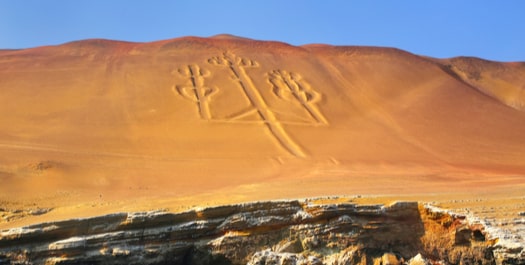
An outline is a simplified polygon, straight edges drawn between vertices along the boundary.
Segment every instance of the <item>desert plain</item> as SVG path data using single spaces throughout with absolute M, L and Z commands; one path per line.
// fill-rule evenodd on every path
M 525 62 L 496 62 L 468 57 L 440 59 L 414 54 L 393 48 L 319 45 L 293 46 L 278 42 L 253 40 L 227 35 L 208 38 L 186 37 L 148 43 L 136 43 L 96 39 L 21 50 L 0 50 L 0 230 L 52 221 L 122 212 L 157 210 L 179 212 L 194 208 L 257 201 L 316 197 L 341 198 L 359 203 L 386 203 L 399 200 L 417 201 L 492 220 L 522 236 L 524 231 L 516 228 L 525 211 Z

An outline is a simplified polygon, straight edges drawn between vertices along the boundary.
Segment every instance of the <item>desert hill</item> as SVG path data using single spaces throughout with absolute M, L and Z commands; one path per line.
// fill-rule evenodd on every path
M 56 203 L 126 197 L 141 198 L 187 198 L 193 205 L 206 196 L 228 200 L 271 199 L 330 194 L 371 193 L 376 194 L 441 192 L 490 189 L 522 185 L 525 172 L 525 64 L 496 62 L 473 58 L 435 59 L 390 48 L 318 45 L 292 46 L 281 42 L 258 41 L 224 35 L 210 38 L 187 37 L 148 43 L 136 43 L 96 39 L 29 49 L 0 51 L 0 191 L 3 200 L 58 198 Z

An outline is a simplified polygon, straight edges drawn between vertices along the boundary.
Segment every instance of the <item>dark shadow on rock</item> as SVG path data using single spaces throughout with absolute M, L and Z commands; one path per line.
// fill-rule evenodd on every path
M 216 255 L 212 254 L 210 250 L 206 248 L 201 247 L 197 247 L 193 246 L 195 247 L 190 248 L 184 256 L 182 265 L 232 265 L 232 262 L 223 255 L 217 254 Z
M 420 239 L 425 233 L 425 227 L 419 211 L 419 207 L 417 202 L 399 202 L 385 208 L 385 213 L 374 217 L 369 217 L 368 223 L 369 229 L 365 229 L 360 237 L 359 243 L 362 244 L 364 252 L 373 256 L 378 256 L 388 252 L 397 254 L 406 259 L 413 257 L 419 253 L 423 247 Z

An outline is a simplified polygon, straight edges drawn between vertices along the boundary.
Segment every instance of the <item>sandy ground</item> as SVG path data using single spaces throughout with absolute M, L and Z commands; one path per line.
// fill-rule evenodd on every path
M 502 63 L 473 58 L 434 59 L 388 48 L 312 45 L 296 47 L 276 42 L 261 42 L 229 36 L 211 38 L 183 38 L 147 43 L 134 43 L 103 40 L 87 40 L 46 47 L 0 52 L 0 229 L 48 221 L 105 214 L 114 212 L 165 209 L 176 212 L 198 207 L 253 201 L 329 196 L 339 196 L 362 203 L 389 202 L 396 199 L 430 202 L 443 207 L 504 219 L 521 218 L 525 193 L 525 100 L 524 96 L 525 68 L 524 63 Z
M 483 182 L 477 175 L 429 176 L 407 175 L 403 174 L 393 175 L 391 169 L 381 173 L 368 174 L 352 172 L 320 178 L 321 171 L 309 176 L 290 178 L 283 176 L 256 182 L 237 185 L 224 185 L 224 187 L 197 186 L 192 190 L 185 190 L 156 187 L 121 190 L 110 187 L 96 190 L 64 189 L 52 193 L 0 198 L 0 206 L 4 211 L 0 220 L 0 229 L 23 226 L 36 223 L 107 214 L 116 212 L 135 211 L 164 210 L 175 212 L 185 211 L 197 207 L 205 207 L 254 201 L 322 197 L 331 198 L 335 196 L 342 200 L 365 204 L 386 204 L 396 201 L 417 201 L 456 211 L 465 214 L 471 214 L 481 218 L 492 218 L 502 221 L 520 218 L 520 212 L 525 212 L 525 185 L 520 176 L 511 177 L 498 175 L 492 176 L 483 176 Z

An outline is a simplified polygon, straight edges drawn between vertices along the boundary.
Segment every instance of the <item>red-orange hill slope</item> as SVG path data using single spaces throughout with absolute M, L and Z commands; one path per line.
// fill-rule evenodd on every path
M 142 187 L 183 193 L 286 178 L 292 179 L 316 173 L 319 178 L 333 174 L 342 177 L 377 172 L 387 176 L 389 171 L 424 175 L 435 174 L 524 175 L 525 168 L 525 65 L 521 63 L 500 63 L 471 58 L 432 59 L 389 48 L 312 45 L 297 47 L 277 42 L 257 41 L 226 36 L 212 38 L 189 37 L 148 43 L 135 43 L 104 40 L 87 40 L 30 49 L 0 51 L 0 191 L 4 194 L 32 194 L 36 190 L 45 192 L 60 189 L 102 189 L 121 190 Z

